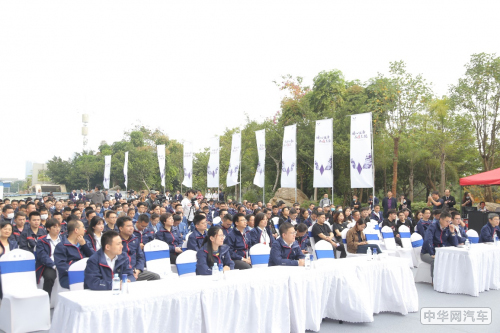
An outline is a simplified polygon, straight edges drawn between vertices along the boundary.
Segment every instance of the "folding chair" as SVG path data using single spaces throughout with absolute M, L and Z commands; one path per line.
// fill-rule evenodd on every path
M 186 250 L 186 251 L 182 253 L 177 257 L 176 261 L 176 265 L 179 277 L 195 276 L 196 274 L 196 264 L 197 260 L 196 255 L 196 251 L 190 250 Z
M 411 248 L 402 248 L 396 245 L 394 234 L 391 228 L 385 225 L 382 229 L 382 234 L 384 238 L 384 244 L 388 251 L 394 251 L 395 255 L 399 257 L 407 259 L 409 267 L 413 267 L 413 259 L 412 252 Z M 391 253 L 388 254 L 391 255 Z
M 410 238 L 413 250 L 414 256 L 417 261 L 417 271 L 414 279 L 416 283 L 419 282 L 432 283 L 431 272 L 431 265 L 421 260 L 420 255 L 423 244 L 423 240 L 420 234 L 414 231 Z
M 188 234 L 187 234 L 185 239 L 182 244 L 181 248 L 184 253 L 187 249 L 187 247 L 188 239 L 189 237 L 192 232 L 188 232 Z
M 37 288 L 35 270 L 35 259 L 33 253 L 19 249 L 15 249 L 3 255 L 0 259 L 0 276 L 2 281 L 3 299 L 0 306 L 0 330 L 7 332 L 25 332 L 46 330 L 50 329 L 51 324 L 50 311 L 50 302 L 48 293 Z
M 279 217 L 273 217 L 271 220 L 277 231 L 279 230 Z M 278 233 L 279 235 L 279 232 Z
M 308 233 L 311 246 L 311 251 L 309 252 L 313 254 L 313 259 L 316 260 L 317 260 L 316 254 L 315 251 L 315 242 L 312 231 L 313 226 L 310 226 L 308 229 Z
M 252 268 L 261 268 L 268 267 L 269 260 L 270 254 L 270 248 L 267 244 L 263 244 L 259 243 L 254 245 L 250 248 L 250 256 L 252 264 Z
M 146 263 L 147 270 L 155 273 L 159 274 L 161 278 L 165 278 L 172 272 L 170 264 L 170 254 L 169 245 L 161 240 L 156 239 L 144 245 L 144 251 Z

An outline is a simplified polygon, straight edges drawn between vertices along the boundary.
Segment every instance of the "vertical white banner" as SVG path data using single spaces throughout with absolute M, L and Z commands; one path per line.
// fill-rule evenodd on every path
M 296 150 L 296 124 L 288 126 L 287 125 L 284 129 L 283 145 L 282 154 L 282 164 L 281 183 L 281 187 L 286 188 L 296 188 L 297 171 Z
M 355 114 L 351 116 L 350 141 L 351 188 L 371 188 L 374 186 L 373 171 L 373 156 L 371 135 L 372 123 L 372 113 Z
M 254 180 L 254 184 L 260 187 L 264 187 L 265 180 L 265 176 L 264 172 L 265 168 L 265 155 L 266 151 L 265 140 L 265 129 L 254 132 L 256 136 L 256 141 L 258 153 L 258 159 L 259 159 Z
M 124 167 L 123 171 L 124 173 L 124 182 L 125 188 L 128 188 L 128 152 L 125 152 Z
M 104 177 L 103 186 L 105 189 L 109 189 L 110 183 L 110 173 L 111 159 L 111 155 L 106 155 L 104 158 L 105 166 L 104 173 Z
M 210 155 L 208 164 L 207 169 L 207 188 L 215 188 L 219 187 L 219 137 L 215 137 L 210 140 Z
M 157 145 L 157 152 L 159 167 L 160 175 L 161 179 L 161 183 L 162 187 L 165 187 L 165 145 Z
M 232 141 L 230 161 L 229 167 L 227 175 L 227 186 L 234 186 L 239 183 L 238 180 L 238 173 L 240 165 L 241 145 L 241 133 L 234 133 L 232 136 Z
M 333 119 L 316 120 L 314 155 L 314 170 L 313 187 L 320 188 L 333 188 Z
M 184 170 L 184 179 L 182 183 L 185 187 L 192 188 L 192 180 L 193 176 L 192 159 L 193 159 L 192 144 L 189 142 L 185 142 L 183 146 L 184 150 L 183 166 Z

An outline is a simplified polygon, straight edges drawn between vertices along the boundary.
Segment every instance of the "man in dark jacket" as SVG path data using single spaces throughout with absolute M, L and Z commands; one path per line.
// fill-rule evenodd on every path
M 382 202 L 383 212 L 383 217 L 386 218 L 387 218 L 389 214 L 388 211 L 391 209 L 397 209 L 397 202 L 393 195 L 392 191 L 389 190 L 387 193 L 387 197 L 384 198 Z
M 121 238 L 117 232 L 112 230 L 103 234 L 101 238 L 101 248 L 89 258 L 84 274 L 84 288 L 94 290 L 112 290 L 113 274 L 118 273 L 121 281 L 123 274 L 126 274 L 128 282 L 132 282 L 136 281 L 127 256 L 123 251 L 123 246 Z
M 305 266 L 305 256 L 302 251 L 299 245 L 295 240 L 296 232 L 293 225 L 291 223 L 285 222 L 280 226 L 279 230 L 281 237 L 276 240 L 273 244 L 271 249 L 269 261 L 268 266 Z

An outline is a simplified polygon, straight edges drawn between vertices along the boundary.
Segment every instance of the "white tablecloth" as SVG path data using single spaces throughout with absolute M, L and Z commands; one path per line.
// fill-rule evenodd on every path
M 301 332 L 308 330 L 318 331 L 323 317 L 357 323 L 373 321 L 373 314 L 385 311 L 404 313 L 418 311 L 418 299 L 412 273 L 402 258 L 388 257 L 380 261 L 367 261 L 365 257 L 338 259 L 317 261 L 314 269 L 308 270 L 302 267 L 275 267 L 228 272 L 223 280 L 213 281 L 211 276 L 198 276 L 179 278 L 173 275 L 166 280 L 130 283 L 130 294 L 114 295 L 107 291 L 82 291 L 62 293 L 59 303 L 54 312 L 51 332 L 135 332 L 139 331 L 158 332 Z
M 93 333 L 102 332 L 107 333 L 112 332 L 129 333 L 146 332 L 202 332 L 202 311 L 200 298 L 203 283 L 190 283 L 177 279 L 130 283 L 134 285 L 129 294 L 119 295 L 112 295 L 112 291 L 95 291 L 85 290 L 61 293 L 59 302 L 54 312 L 52 321 L 51 332 L 60 333 L 76 332 L 80 333 L 89 332 Z
M 473 296 L 479 296 L 479 293 L 491 289 L 500 289 L 500 248 L 493 245 L 480 243 L 478 244 L 472 244 L 470 251 L 464 248 L 451 247 L 437 248 L 434 267 L 434 290 L 447 293 L 456 294 L 467 294 Z

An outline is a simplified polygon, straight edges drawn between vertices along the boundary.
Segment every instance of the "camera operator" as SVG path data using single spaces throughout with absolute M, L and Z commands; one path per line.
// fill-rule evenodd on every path
M 190 227 L 190 226 L 193 221 L 195 215 L 195 211 L 199 209 L 198 203 L 196 200 L 195 196 L 196 194 L 194 190 L 188 190 L 185 197 L 184 198 L 181 203 L 182 205 L 184 215 L 186 218 L 188 222 L 188 226 Z
M 157 199 L 157 196 L 158 192 L 154 190 L 151 190 L 150 193 L 150 197 L 144 202 L 146 203 L 148 207 L 148 211 L 150 211 L 153 209 L 153 205 L 159 205 L 161 204 L 160 200 Z

